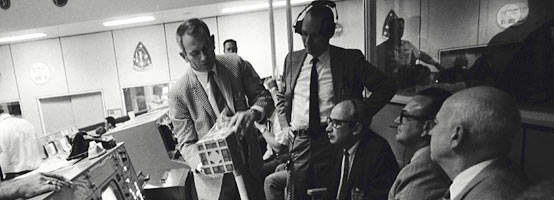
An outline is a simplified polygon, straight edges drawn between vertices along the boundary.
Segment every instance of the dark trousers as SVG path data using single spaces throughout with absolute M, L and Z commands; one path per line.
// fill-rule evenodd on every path
M 337 157 L 338 149 L 335 145 L 330 145 L 326 132 L 322 131 L 314 134 L 298 134 L 294 139 L 290 137 L 289 144 L 289 151 L 294 163 L 294 200 L 312 199 L 306 194 L 308 189 L 325 187 L 329 185 L 332 176 L 334 163 Z M 278 199 L 282 200 L 286 198 L 285 189 L 287 183 L 293 182 L 288 179 L 287 170 L 282 171 L 278 171 L 266 177 L 265 182 L 264 189 L 267 200 Z

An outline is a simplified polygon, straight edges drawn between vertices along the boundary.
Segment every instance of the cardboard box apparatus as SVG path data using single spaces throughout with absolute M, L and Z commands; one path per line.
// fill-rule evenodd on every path
M 239 166 L 243 165 L 245 159 L 241 151 L 241 145 L 239 137 L 235 129 L 229 128 L 223 128 L 216 130 L 212 130 L 196 143 L 201 162 L 202 162 L 204 172 L 208 175 L 213 174 L 220 174 L 232 172 Z

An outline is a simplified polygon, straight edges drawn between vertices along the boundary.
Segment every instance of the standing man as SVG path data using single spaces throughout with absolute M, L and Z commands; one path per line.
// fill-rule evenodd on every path
M 329 182 L 327 175 L 333 170 L 329 163 L 333 161 L 338 151 L 334 146 L 330 145 L 325 133 L 326 121 L 334 105 L 343 100 L 361 98 L 364 87 L 373 93 L 364 103 L 368 108 L 368 113 L 371 117 L 380 110 L 392 98 L 396 91 L 395 82 L 366 61 L 364 56 L 359 50 L 347 49 L 329 45 L 329 39 L 333 36 L 335 24 L 332 9 L 324 3 L 330 4 L 334 2 L 316 1 L 311 3 L 311 7 L 306 13 L 302 23 L 296 23 L 299 27 L 305 49 L 287 55 L 283 76 L 284 88 L 281 88 L 277 106 L 279 114 L 280 125 L 285 133 L 289 133 L 289 151 L 294 165 L 289 167 L 294 179 L 287 181 L 287 171 L 277 172 L 267 177 L 265 188 L 267 199 L 284 199 L 284 182 L 289 183 L 289 192 L 294 192 L 294 199 L 307 199 L 307 189 L 320 187 Z
M 341 154 L 337 158 L 337 164 L 333 173 L 328 174 L 334 178 L 328 189 L 330 195 L 328 199 L 346 200 L 355 199 L 368 199 L 375 200 L 386 199 L 389 191 L 399 170 L 398 164 L 389 144 L 385 139 L 370 129 L 371 119 L 372 118 L 366 110 L 365 104 L 360 100 L 344 100 L 333 108 L 328 121 L 328 125 L 326 129 L 331 144 L 337 145 L 340 149 Z M 328 176 L 326 173 L 321 176 Z
M 438 163 L 453 181 L 444 199 L 463 200 L 504 200 L 515 199 L 529 184 L 528 180 L 516 165 L 508 158 L 514 134 L 521 130 L 521 120 L 520 113 L 513 100 L 507 93 L 491 87 L 480 86 L 463 90 L 449 97 L 444 103 L 436 117 L 436 125 L 431 131 L 431 158 Z
M 199 19 L 195 18 L 184 21 L 177 29 L 177 42 L 182 51 L 180 54 L 191 66 L 172 88 L 169 94 L 169 115 L 172 121 L 178 140 L 178 147 L 186 162 L 192 169 L 196 169 L 194 175 L 194 180 L 199 199 L 240 199 L 238 191 L 233 175 L 229 173 L 224 175 L 208 176 L 202 173 L 200 159 L 195 144 L 200 139 L 212 128 L 219 116 L 224 119 L 228 113 L 234 115 L 228 122 L 228 126 L 236 126 L 244 130 L 252 128 L 254 122 L 264 121 L 266 116 L 270 115 L 274 109 L 274 104 L 270 94 L 264 87 L 259 77 L 251 66 L 235 54 L 228 54 L 215 56 L 213 39 L 206 24 Z M 237 169 L 242 175 L 245 183 L 249 199 L 264 199 L 261 173 L 262 163 L 261 155 L 255 135 L 247 132 L 241 140 L 248 145 L 247 155 L 249 159 L 242 169 Z
M 231 39 L 226 39 L 223 44 L 224 48 L 224 53 L 234 53 L 236 54 L 238 52 L 237 43 L 235 40 Z
M 432 128 L 434 119 L 436 115 L 443 103 L 452 93 L 439 88 L 428 88 L 417 93 L 406 105 L 402 110 L 399 116 L 393 121 L 397 128 L 396 140 L 407 148 L 408 152 L 415 152 L 411 159 L 409 164 L 402 169 L 396 179 L 390 191 L 388 200 L 434 200 L 441 199 L 451 183 L 450 179 L 437 163 L 432 161 L 430 155 L 430 137 L 429 132 Z
M 2 176 L 7 180 L 12 179 L 20 175 L 22 175 L 30 171 L 38 168 L 42 160 L 40 147 L 38 139 L 35 133 L 35 129 L 31 123 L 24 119 L 17 118 L 12 116 L 7 113 L 4 113 L 4 109 L 0 106 L 0 167 L 3 173 Z

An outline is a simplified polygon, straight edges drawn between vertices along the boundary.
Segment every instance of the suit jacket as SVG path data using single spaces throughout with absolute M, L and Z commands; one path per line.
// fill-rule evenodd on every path
M 519 168 L 519 167 L 507 158 L 504 157 L 496 160 L 484 169 L 464 187 L 461 193 L 456 196 L 453 200 L 505 200 L 514 199 L 525 189 L 529 186 L 529 181 L 527 178 Z
M 449 188 L 451 180 L 438 164 L 431 160 L 430 153 L 430 146 L 425 146 L 422 150 L 421 154 L 417 155 L 413 160 L 400 171 L 389 193 L 389 200 L 434 200 L 441 199 Z
M 369 99 L 365 101 L 371 114 L 375 114 L 385 105 L 386 105 L 396 92 L 397 88 L 395 82 L 367 61 L 361 51 L 354 49 L 346 49 L 330 45 L 329 49 L 334 97 L 333 101 L 336 105 L 343 100 L 357 98 L 361 99 L 364 87 L 368 89 L 372 93 Z M 297 80 L 301 70 L 303 62 L 307 54 L 305 49 L 293 52 L 292 55 L 287 55 L 284 67 L 283 78 L 284 88 L 281 88 L 278 97 L 278 101 L 277 105 L 281 127 L 288 127 L 291 119 L 292 101 Z M 292 59 L 292 67 L 289 63 L 289 59 Z
M 219 114 L 214 112 L 208 100 L 208 96 L 190 67 L 181 78 L 173 86 L 169 94 L 169 115 L 172 120 L 178 141 L 178 147 L 186 162 L 191 168 L 195 169 L 200 162 L 197 150 L 194 144 L 201 138 L 206 135 L 215 123 Z M 239 111 L 244 111 L 252 107 L 256 107 L 261 108 L 266 115 L 270 116 L 274 109 L 274 104 L 270 93 L 264 87 L 259 77 L 251 65 L 234 54 L 216 55 L 216 64 L 217 72 L 214 78 L 222 93 L 228 105 L 227 109 L 233 114 Z M 209 177 L 204 175 L 195 174 L 195 184 L 200 199 L 217 199 L 221 185 L 222 176 Z M 249 148 L 249 172 L 257 172 L 253 174 L 246 173 L 244 177 L 246 184 L 256 182 L 256 184 L 263 184 L 261 177 L 261 170 L 263 163 L 259 147 L 257 148 Z M 257 140 L 250 138 L 256 136 L 247 134 L 246 140 L 250 147 L 259 146 L 251 143 Z M 249 180 L 247 175 L 252 175 L 254 180 Z M 263 188 L 261 191 L 263 198 Z M 205 197 L 203 195 L 213 195 Z
M 350 200 L 352 191 L 358 189 L 359 192 L 363 193 L 363 200 L 379 200 L 386 199 L 389 191 L 399 171 L 398 164 L 389 144 L 384 138 L 369 130 L 362 138 L 356 151 L 355 155 L 346 185 L 347 193 L 341 200 Z M 337 195 L 341 172 L 342 154 L 337 157 L 337 160 L 335 168 L 335 176 L 329 187 L 329 195 L 328 199 L 335 199 Z

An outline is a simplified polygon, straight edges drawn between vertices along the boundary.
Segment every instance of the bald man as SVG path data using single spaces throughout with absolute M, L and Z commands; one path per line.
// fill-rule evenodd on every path
M 366 110 L 367 108 L 362 100 L 347 100 L 339 103 L 332 110 L 328 121 L 328 125 L 326 129 L 330 143 L 338 146 L 341 152 L 337 158 L 335 171 L 330 175 L 334 179 L 328 187 L 330 196 L 328 199 L 348 200 L 353 199 L 386 199 L 389 191 L 399 171 L 398 164 L 389 144 L 384 138 L 375 133 L 369 128 L 372 116 Z
M 430 131 L 431 137 L 431 158 L 441 166 L 453 182 L 445 195 L 445 199 L 464 200 L 500 200 L 513 199 L 528 186 L 529 182 L 525 176 L 515 164 L 507 158 L 510 151 L 513 135 L 521 130 L 521 119 L 520 114 L 512 98 L 504 92 L 491 87 L 480 86 L 463 90 L 453 95 L 447 99 L 437 114 L 434 128 Z

